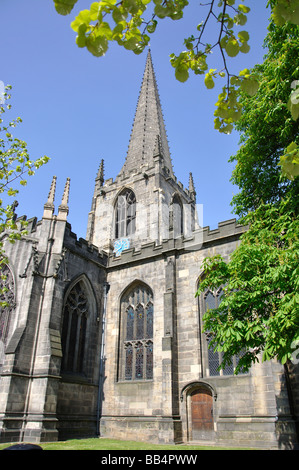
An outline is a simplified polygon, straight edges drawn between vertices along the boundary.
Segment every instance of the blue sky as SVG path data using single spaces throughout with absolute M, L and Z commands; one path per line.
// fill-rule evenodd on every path
M 10 120 L 19 116 L 24 120 L 14 134 L 26 141 L 32 160 L 47 154 L 51 159 L 49 163 L 37 171 L 17 197 L 19 204 L 17 214 L 41 218 L 53 175 L 57 175 L 56 212 L 60 203 L 66 178 L 71 177 L 71 185 L 68 220 L 78 237 L 85 237 L 95 178 L 101 158 L 105 163 L 105 178 L 115 178 L 123 165 L 126 155 L 146 59 L 146 51 L 138 56 L 112 44 L 104 58 L 95 58 L 87 50 L 78 48 L 75 43 L 75 34 L 69 26 L 77 12 L 90 6 L 91 1 L 80 0 L 71 14 L 65 17 L 57 14 L 52 0 L 0 0 L 0 81 L 13 86 Z M 214 104 L 223 84 L 220 80 L 214 90 L 206 90 L 201 76 L 193 76 L 184 84 L 178 82 L 169 61 L 169 53 L 183 51 L 183 39 L 196 31 L 196 26 L 202 19 L 205 11 L 198 0 L 190 0 L 190 4 L 185 11 L 184 19 L 176 22 L 167 19 L 162 21 L 151 39 L 151 50 L 175 174 L 184 186 L 188 187 L 189 172 L 193 173 L 197 194 L 197 202 L 203 205 L 203 224 L 215 229 L 220 221 L 234 217 L 230 204 L 232 197 L 238 190 L 229 182 L 233 167 L 227 159 L 238 150 L 239 135 L 235 131 L 229 136 L 221 134 L 213 128 Z M 231 71 L 238 72 L 246 67 L 262 62 L 265 51 L 262 46 L 266 33 L 270 12 L 266 7 L 267 0 L 247 0 L 246 4 L 252 8 L 247 25 L 241 28 L 250 31 L 250 54 L 240 54 L 229 62 Z M 210 68 L 216 68 L 217 55 L 209 63 Z

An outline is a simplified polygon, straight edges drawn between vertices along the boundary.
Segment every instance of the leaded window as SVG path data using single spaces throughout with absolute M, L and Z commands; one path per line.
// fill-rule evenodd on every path
M 14 310 L 15 306 L 15 297 L 14 293 L 15 289 L 13 276 L 11 270 L 7 265 L 3 265 L 1 270 L 0 285 L 0 351 L 0 372 L 4 359 L 5 349 L 8 339 L 11 322 L 12 314 Z
M 115 234 L 116 238 L 129 237 L 135 233 L 136 225 L 136 200 L 135 195 L 132 190 L 125 190 L 118 196 L 116 206 L 116 229 Z
M 62 349 L 63 353 L 62 370 L 66 372 L 83 373 L 83 366 L 85 346 L 87 322 L 89 313 L 89 308 L 87 296 L 82 282 L 78 282 L 72 289 L 67 297 L 64 309 L 62 332 Z
M 119 372 L 119 379 L 128 381 L 139 380 L 149 380 L 153 378 L 153 316 L 154 312 L 152 291 L 146 286 L 142 284 L 133 286 L 124 296 L 121 301 L 122 328 L 121 335 L 121 344 Z
M 210 345 L 212 338 L 211 334 L 209 332 L 205 332 L 204 336 L 206 341 L 207 353 L 206 367 L 205 368 L 207 375 L 212 376 L 224 376 L 233 375 L 236 367 L 238 363 L 238 356 L 234 356 L 230 365 L 226 365 L 224 369 L 218 369 L 222 361 L 222 352 L 216 351 L 216 348 L 210 347 Z M 202 315 L 209 309 L 214 309 L 219 307 L 223 293 L 223 291 L 221 288 L 213 291 L 209 290 L 204 293 L 201 298 L 201 305 Z

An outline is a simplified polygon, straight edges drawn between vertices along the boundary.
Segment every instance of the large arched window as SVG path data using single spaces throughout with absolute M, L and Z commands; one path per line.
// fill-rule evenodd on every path
M 151 289 L 144 284 L 135 283 L 132 287 L 127 290 L 121 299 L 121 329 L 120 350 L 119 379 L 128 381 L 137 380 L 151 380 L 153 377 L 153 316 L 154 312 L 153 297 Z
M 0 372 L 4 361 L 5 347 L 7 343 L 11 321 L 12 313 L 15 307 L 14 281 L 12 273 L 10 269 L 7 265 L 3 265 L 1 270 L 0 287 L 0 303 L 1 301 L 0 310 Z
M 209 332 L 205 332 L 203 336 L 204 339 L 203 350 L 204 351 L 203 358 L 204 363 L 203 366 L 206 376 L 224 376 L 233 375 L 239 359 L 238 356 L 234 356 L 231 364 L 225 366 L 225 368 L 219 370 L 219 367 L 222 361 L 222 352 L 216 351 L 216 347 L 210 347 L 211 340 L 211 336 Z M 208 290 L 200 296 L 200 312 L 201 318 L 208 309 L 214 309 L 218 307 L 221 301 L 221 298 L 223 294 L 223 290 L 221 288 L 213 290 Z
M 66 372 L 83 373 L 84 356 L 87 325 L 89 314 L 89 304 L 86 289 L 83 281 L 79 281 L 74 286 L 69 293 L 66 299 L 63 316 L 62 337 L 62 349 L 63 355 L 62 366 L 62 370 Z
M 117 199 L 116 206 L 116 224 L 115 237 L 118 238 L 128 237 L 134 234 L 136 229 L 136 201 L 135 194 L 130 189 L 126 189 L 120 193 Z

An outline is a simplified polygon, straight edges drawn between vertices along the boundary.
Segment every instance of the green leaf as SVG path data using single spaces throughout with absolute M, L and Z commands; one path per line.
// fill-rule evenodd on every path
M 99 36 L 95 37 L 94 35 L 90 35 L 86 40 L 86 46 L 90 53 L 91 52 L 94 56 L 98 57 L 102 56 L 107 52 L 108 48 L 108 41 L 106 37 L 104 36 Z
M 211 71 L 205 75 L 205 81 L 204 79 L 205 86 L 209 89 L 210 89 L 214 88 L 215 84 L 213 79 L 213 75 L 212 75 Z
M 286 153 L 280 157 L 280 161 L 279 165 L 282 167 L 282 171 L 283 173 L 288 179 L 293 180 L 295 176 L 296 177 L 299 176 L 299 149 L 296 143 L 292 142 L 286 149 Z
M 100 3 L 102 2 L 93 2 L 90 7 L 90 20 L 92 21 L 96 21 L 98 18 L 100 7 Z
M 55 8 L 58 13 L 62 15 L 66 15 L 70 13 L 74 7 L 78 0 L 54 0 Z
M 242 13 L 246 13 L 245 14 L 250 12 L 250 8 L 242 4 L 241 3 L 238 7 L 239 11 L 241 11 Z
M 88 28 L 90 21 L 90 11 L 88 10 L 82 10 L 77 16 L 73 22 L 71 22 L 71 28 L 77 33 L 81 25 L 86 25 L 86 29 Z
M 278 0 L 277 4 L 274 7 L 272 11 L 272 16 L 273 20 L 278 26 L 282 26 L 285 22 L 289 22 L 294 24 L 299 25 L 299 5 L 297 0 Z
M 183 82 L 187 81 L 189 77 L 189 73 L 188 66 L 185 64 L 181 63 L 176 67 L 175 72 L 175 76 L 178 81 Z
M 229 38 L 225 46 L 226 53 L 231 57 L 235 57 L 239 52 L 240 49 L 238 41 L 233 37 Z
M 259 88 L 259 81 L 253 78 L 246 79 L 246 78 L 242 80 L 241 85 L 241 89 L 245 92 L 250 96 L 254 96 L 257 92 Z
M 151 21 L 147 26 L 147 31 L 152 34 L 153 33 L 155 32 L 157 24 L 157 21 L 155 20 L 151 20 Z
M 234 21 L 237 25 L 241 25 L 242 26 L 246 24 L 247 20 L 247 16 L 245 14 L 241 13 L 237 14 L 234 18 Z
M 249 33 L 246 31 L 242 31 L 238 33 L 238 36 L 241 42 L 247 42 L 249 39 Z

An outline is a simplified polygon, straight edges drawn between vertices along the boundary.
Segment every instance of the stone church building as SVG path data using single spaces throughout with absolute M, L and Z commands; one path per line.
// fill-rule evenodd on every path
M 231 366 L 219 371 L 220 354 L 208 348 L 209 337 L 202 330 L 202 316 L 206 309 L 217 305 L 221 298 L 221 289 L 206 292 L 200 297 L 194 297 L 202 275 L 201 266 L 204 257 L 218 253 L 227 259 L 239 243 L 239 237 L 246 230 L 233 219 L 219 223 L 215 230 L 199 226 L 195 188 L 191 172 L 188 189 L 184 188 L 174 175 L 151 55 L 148 53 L 127 155 L 123 165 L 115 179 L 104 179 L 103 161 L 99 165 L 88 221 L 86 239 L 77 239 L 67 219 L 70 181 L 66 181 L 63 197 L 56 214 L 54 209 L 56 176 L 52 182 L 41 220 L 29 219 L 26 233 L 13 245 L 8 242 L 6 233 L 2 235 L 8 260 L 3 272 L 6 276 L 2 283 L 6 288 L 1 298 L 8 303 L 0 312 L 0 442 L 22 441 L 37 442 L 78 437 L 95 436 L 163 443 L 205 442 L 220 445 L 247 446 L 267 448 L 291 448 L 296 446 L 296 425 L 298 418 L 298 379 L 294 370 L 287 374 L 282 366 L 275 361 L 256 364 L 247 374 L 234 375 L 237 357 Z

